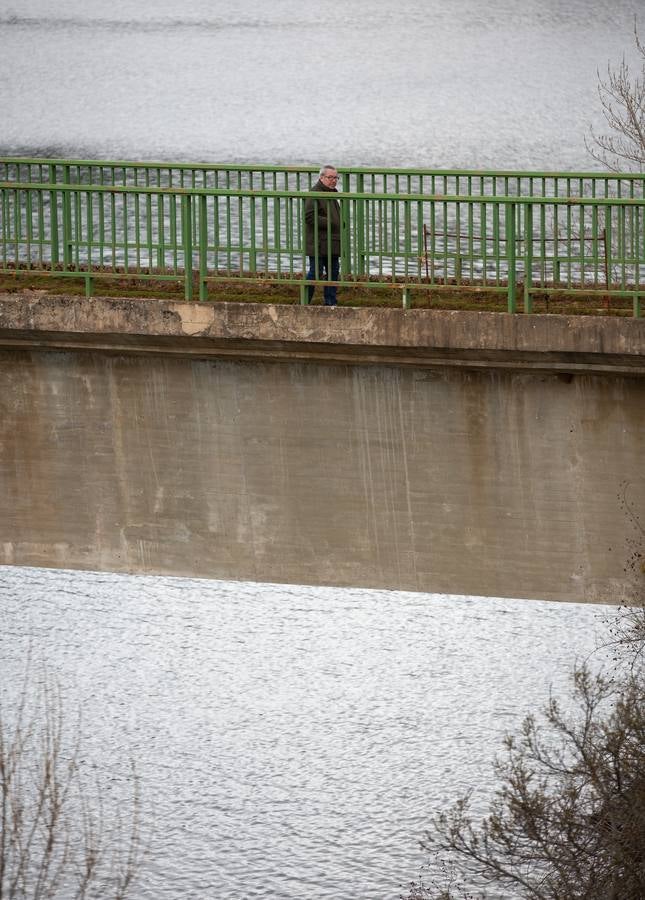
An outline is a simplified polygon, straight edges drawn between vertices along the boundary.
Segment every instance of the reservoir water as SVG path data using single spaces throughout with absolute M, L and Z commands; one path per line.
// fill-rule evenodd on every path
M 115 0 L 0 0 L 0 152 L 97 158 L 320 163 L 457 168 L 596 169 L 583 144 L 589 125 L 603 129 L 596 90 L 597 70 L 635 56 L 633 28 L 635 14 L 643 18 L 642 5 L 633 0 L 455 0 L 449 4 L 440 0 L 330 0 L 323 4 L 290 0 L 262 3 L 257 0 L 158 0 L 153 4 Z
M 556 692 L 566 692 L 574 660 L 602 661 L 594 651 L 610 608 L 589 605 L 130 576 L 6 567 L 0 569 L 0 651 L 3 701 L 12 700 L 29 647 L 59 679 L 68 709 L 82 705 L 82 758 L 97 765 L 106 779 L 125 773 L 131 756 L 140 772 L 144 802 L 144 834 L 150 835 L 150 854 L 134 896 L 139 900 L 287 900 L 394 900 L 424 862 L 418 843 L 433 811 L 473 787 L 476 812 L 482 813 L 492 790 L 491 762 L 505 732 L 514 728 L 528 709 L 544 704 L 551 684 Z
M 5 702 L 14 702 L 28 647 L 56 673 L 68 704 L 83 706 L 83 748 L 103 773 L 117 772 L 133 757 L 141 775 L 150 853 L 135 900 L 304 900 L 394 900 L 424 861 L 417 845 L 432 812 L 472 786 L 481 812 L 493 787 L 490 764 L 502 735 L 547 696 L 549 684 L 564 690 L 574 661 L 592 652 L 607 609 L 573 604 L 243 584 L 3 567 L 0 571 L 0 684 Z M 150 6 L 123 0 L 0 0 L 0 153 L 72 157 L 442 167 L 446 168 L 597 169 L 583 147 L 589 124 L 602 128 L 596 92 L 597 69 L 633 53 L 634 1 L 478 0 L 327 1 L 277 0 L 270 4 L 240 0 L 160 0 Z

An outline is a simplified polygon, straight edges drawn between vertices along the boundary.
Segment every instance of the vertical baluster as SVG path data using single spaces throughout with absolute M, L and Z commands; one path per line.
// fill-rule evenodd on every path
M 468 277 L 471 285 L 474 279 L 474 209 L 473 201 L 469 201 L 467 206 L 468 232 L 468 236 L 467 240 L 468 244 L 468 254 L 469 258 Z M 470 180 L 469 181 L 469 196 L 472 195 Z
M 366 229 L 368 225 L 368 221 L 366 215 L 365 199 L 358 199 L 355 213 L 356 223 L 356 273 L 360 276 L 365 274 Z M 357 176 L 357 194 L 364 194 L 364 174 L 360 172 Z
M 249 222 L 250 234 L 249 257 L 249 264 L 250 272 L 255 274 L 257 270 L 256 235 L 256 209 L 255 198 L 252 196 L 246 197 L 250 215 Z M 249 188 L 253 190 L 253 173 L 249 173 L 249 180 L 250 178 Z M 242 216 L 241 207 L 240 208 L 240 217 Z
M 540 204 L 539 211 L 540 226 L 539 224 L 540 234 L 540 278 L 541 286 L 545 287 L 548 278 L 547 271 L 547 252 L 548 254 L 546 233 L 547 229 L 547 213 L 546 204 Z
M 126 275 L 129 273 L 129 232 L 128 221 L 129 195 L 123 191 L 120 195 L 122 214 L 123 247 L 124 261 L 124 271 Z
M 634 211 L 635 213 L 634 238 L 636 250 L 635 269 L 635 292 L 633 298 L 633 317 L 641 317 L 641 294 L 640 290 L 641 282 L 640 250 L 643 231 L 642 223 L 643 215 L 643 205 L 638 205 Z
M 89 189 L 86 193 L 86 201 L 87 207 L 86 211 L 87 221 L 87 258 L 88 270 L 92 269 L 94 261 L 93 259 L 94 241 L 94 195 Z
M 177 274 L 178 261 L 177 254 L 177 206 L 179 202 L 178 195 L 172 193 L 164 194 L 164 202 L 167 206 L 167 210 L 164 210 L 164 222 L 167 217 L 167 231 L 164 240 L 164 258 L 168 257 L 169 266 L 173 274 Z
M 33 238 L 33 204 L 32 191 L 27 189 L 25 200 L 25 248 L 26 264 L 27 268 L 31 268 L 31 249 Z
M 184 266 L 184 277 L 185 297 L 186 301 L 192 301 L 193 297 L 193 231 L 192 198 L 189 194 L 181 194 L 181 225 L 182 243 Z
M 53 269 L 59 263 L 60 255 L 59 240 L 58 217 L 58 193 L 55 188 L 49 191 L 50 217 L 50 230 L 51 264 Z M 53 164 L 49 164 L 49 183 L 53 185 L 56 184 L 56 166 Z
M 220 195 L 214 194 L 212 199 L 213 211 L 213 236 L 214 248 L 213 267 L 215 276 L 219 276 L 220 259 L 219 255 L 220 251 Z
M 74 230 L 73 228 L 75 246 L 74 253 L 75 268 L 79 271 L 82 261 L 81 249 L 83 244 L 83 228 L 82 205 L 82 199 L 83 195 L 80 189 L 74 191 Z
M 15 265 L 15 269 L 18 270 L 20 261 L 20 245 L 21 229 L 20 218 L 21 192 L 17 189 L 12 192 L 14 200 L 13 211 L 14 259 Z
M 612 266 L 612 208 L 609 204 L 604 207 L 605 215 L 605 224 L 603 232 L 604 244 L 604 257 L 605 283 L 607 292 L 606 301 L 608 307 L 609 305 L 609 293 L 611 289 L 612 279 L 611 264 Z
M 626 290 L 627 282 L 627 269 L 626 271 L 627 262 L 626 258 L 628 250 L 628 238 L 626 230 L 627 216 L 627 208 L 622 205 L 618 207 L 619 250 L 620 252 L 620 288 L 622 291 Z
M 10 210 L 9 189 L 4 188 L 0 192 L 2 220 L 2 262 L 3 268 L 7 268 L 9 259 L 8 250 L 10 239 Z
M 232 264 L 231 250 L 232 232 L 231 211 L 232 207 L 231 200 L 231 196 L 227 193 L 226 200 L 226 207 L 225 211 L 226 217 L 226 268 L 227 274 L 231 274 Z M 226 186 L 227 190 L 230 189 L 230 174 L 227 170 L 226 175 Z
M 524 279 L 524 312 L 528 314 L 532 312 L 532 283 L 533 261 L 533 205 L 527 202 L 524 206 L 525 230 L 524 236 L 525 240 Z
M 152 209 L 153 197 L 149 190 L 151 186 L 150 181 L 150 168 L 146 167 L 145 171 L 144 184 L 148 190 L 145 195 L 145 233 L 146 255 L 146 265 L 149 274 L 152 274 L 154 265 L 153 260 L 153 244 Z
M 69 190 L 64 190 L 62 194 L 63 234 L 63 267 L 65 271 L 69 270 L 71 262 L 71 194 Z M 70 166 L 66 163 L 63 167 L 63 182 L 66 186 L 70 184 Z
M 487 217 L 488 209 L 488 203 L 480 202 L 479 207 L 480 229 L 480 253 L 482 261 L 482 285 L 486 287 L 488 280 L 488 221 Z
M 45 194 L 41 189 L 36 194 L 37 210 L 38 234 L 38 252 L 37 259 L 38 267 L 42 270 L 45 261 L 44 248 L 47 241 L 46 237 Z
M 504 208 L 505 216 L 506 253 L 507 263 L 507 308 L 509 313 L 514 313 L 516 310 L 516 230 L 515 225 L 516 203 L 507 203 Z
M 208 261 L 207 257 L 208 251 L 208 218 L 207 195 L 204 193 L 199 196 L 199 300 L 203 301 L 207 300 L 207 289 Z
M 280 281 L 282 274 L 282 250 L 283 246 L 282 233 L 282 210 L 284 205 L 286 209 L 287 198 L 275 197 L 271 200 L 273 208 L 273 219 L 274 239 L 273 243 L 276 256 L 276 275 Z
M 423 277 L 423 271 L 422 264 L 424 256 L 424 209 L 422 200 L 415 201 L 416 213 L 416 260 L 417 264 L 416 271 L 416 279 L 418 283 L 422 283 Z M 420 193 L 422 196 L 422 189 Z

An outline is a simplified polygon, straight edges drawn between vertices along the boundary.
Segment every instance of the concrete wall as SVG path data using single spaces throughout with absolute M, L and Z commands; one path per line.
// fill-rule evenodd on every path
M 317 359 L 272 362 L 270 347 L 261 358 L 230 359 L 202 350 L 196 353 L 116 347 L 69 349 L 72 329 L 36 331 L 33 320 L 28 328 L 5 327 L 0 333 L 0 562 L 300 583 L 344 585 L 555 599 L 617 601 L 629 594 L 630 584 L 624 570 L 632 527 L 621 506 L 625 485 L 635 510 L 645 509 L 645 378 L 608 371 L 585 373 L 580 359 L 549 373 L 545 364 L 531 368 L 472 365 L 355 363 Z

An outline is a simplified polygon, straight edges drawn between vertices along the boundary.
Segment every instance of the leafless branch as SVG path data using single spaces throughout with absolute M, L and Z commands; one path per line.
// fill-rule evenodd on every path
M 458 869 L 467 889 L 485 898 L 487 887 L 493 884 L 496 897 L 503 888 L 514 898 L 541 900 L 584 898 L 588 900 L 625 900 L 645 896 L 645 680 L 632 674 L 622 682 L 596 675 L 583 666 L 575 672 L 573 686 L 574 712 L 565 714 L 560 704 L 552 698 L 539 718 L 527 715 L 519 735 L 506 737 L 506 755 L 494 765 L 499 787 L 487 817 L 477 826 L 469 813 L 470 796 L 463 797 L 452 808 L 436 817 L 422 844 L 433 858 Z M 455 896 L 449 883 L 430 888 L 416 883 L 406 900 L 447 900 Z
M 634 74 L 625 59 L 616 67 L 609 63 L 604 78 L 598 70 L 597 91 L 603 116 L 608 130 L 600 135 L 590 128 L 589 138 L 585 139 L 586 147 L 591 156 L 612 171 L 635 170 L 641 172 L 645 170 L 645 49 L 634 23 L 635 44 L 640 58 L 640 72 Z
M 140 813 L 141 803 L 138 777 L 132 768 L 132 808 L 126 812 L 122 809 L 110 810 L 109 824 L 104 810 L 100 779 L 88 787 L 82 776 L 80 757 L 81 719 L 70 722 L 58 685 L 45 671 L 34 686 L 33 668 L 29 662 L 22 685 L 10 704 L 0 693 L 0 900 L 82 900 L 99 895 L 107 900 L 125 900 L 142 862 Z

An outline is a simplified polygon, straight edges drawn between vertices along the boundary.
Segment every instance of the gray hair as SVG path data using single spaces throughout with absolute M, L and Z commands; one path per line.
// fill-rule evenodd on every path
M 325 175 L 329 170 L 337 171 L 336 167 L 334 165 L 328 164 L 323 166 L 322 166 L 319 172 L 319 177 L 321 177 Z

